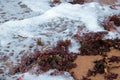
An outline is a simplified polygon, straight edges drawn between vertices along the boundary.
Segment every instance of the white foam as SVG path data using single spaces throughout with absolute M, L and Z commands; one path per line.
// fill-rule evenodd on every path
M 72 40 L 72 44 L 70 48 L 69 49 L 70 52 L 78 52 L 78 48 L 80 47 L 79 43 L 76 42 L 73 37 L 77 32 L 78 28 L 78 26 L 85 25 L 88 30 L 92 32 L 105 31 L 103 27 L 100 25 L 100 21 L 101 21 L 107 16 L 115 14 L 120 14 L 120 9 L 116 10 L 113 10 L 108 7 L 110 6 L 104 5 L 106 6 L 102 6 L 97 3 L 93 2 L 94 3 L 88 3 L 81 5 L 78 4 L 74 5 L 67 3 L 63 3 L 55 7 L 51 8 L 48 5 L 48 3 L 45 3 L 45 4 L 42 2 L 46 2 L 50 0 L 46 0 L 44 1 L 38 0 L 35 2 L 34 3 L 37 5 L 33 5 L 33 1 L 25 0 L 27 1 L 23 1 L 23 3 L 27 4 L 32 10 L 36 12 L 43 11 L 43 14 L 38 16 L 36 16 L 29 18 L 21 20 L 11 21 L 9 21 L 0 25 L 0 53 L 2 53 L 9 56 L 9 54 L 12 50 L 14 54 L 14 55 L 10 57 L 9 61 L 10 60 L 11 60 L 15 63 L 17 63 L 16 59 L 18 58 L 16 57 L 20 57 L 20 52 L 23 51 L 28 54 L 34 52 L 35 49 L 44 50 L 52 47 L 56 45 L 57 41 L 61 40 L 70 39 Z M 46 73 L 39 76 L 33 75 L 31 75 L 27 73 L 25 73 L 25 80 L 39 80 L 37 79 L 44 80 L 74 80 L 72 79 L 66 79 L 65 77 L 61 76 L 56 76 L 52 77 Z M 119 36 L 114 35 L 117 33 L 115 32 L 109 32 L 109 36 L 106 36 L 106 38 L 115 38 Z M 45 45 L 43 46 L 39 46 L 36 44 L 36 40 L 40 38 Z M 33 48 L 28 48 L 31 46 L 33 46 Z M 40 5 L 38 2 L 41 2 Z M 47 5 L 48 7 L 44 7 Z M 41 5 L 41 3 L 43 3 L 43 4 Z

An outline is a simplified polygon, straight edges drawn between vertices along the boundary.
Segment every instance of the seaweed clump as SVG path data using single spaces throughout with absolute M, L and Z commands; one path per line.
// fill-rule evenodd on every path
M 107 65 L 105 61 L 103 60 L 99 60 L 94 62 L 95 64 L 93 70 L 88 70 L 88 74 L 87 75 L 88 77 L 93 76 L 95 76 L 97 74 L 101 74 L 105 73 L 105 69 L 107 68 Z
M 98 73 L 103 74 L 105 71 L 105 67 L 106 69 L 107 65 L 104 60 L 98 60 L 100 61 L 95 61 L 95 68 L 94 66 L 95 73 Z
M 80 43 L 81 47 L 79 48 L 80 54 L 81 55 L 103 55 L 105 53 L 110 51 L 110 50 L 112 46 L 115 50 L 116 49 L 120 50 L 120 39 L 117 38 L 113 40 L 109 39 L 104 39 L 105 35 L 109 34 L 107 33 L 109 32 L 88 32 L 90 33 L 85 33 L 81 35 L 77 34 L 76 36 L 75 34 L 75 39 Z
M 111 56 L 113 57 L 109 58 L 109 62 L 115 62 L 119 63 L 120 61 L 120 56 Z
M 107 34 L 107 32 L 101 32 L 93 33 L 95 32 L 91 32 L 89 33 L 83 34 L 82 36 L 76 35 L 75 36 L 77 40 L 78 40 L 81 45 L 81 47 L 79 49 L 81 53 L 81 55 L 99 55 L 104 53 L 102 52 L 106 52 L 110 51 L 111 43 L 111 41 L 109 40 L 102 40 L 105 34 Z
M 80 80 L 92 80 L 88 78 L 83 76 L 84 77 Z
M 31 68 L 32 70 L 35 66 L 36 64 L 38 67 L 37 73 L 41 72 L 41 70 L 44 71 L 44 72 L 49 70 L 50 69 L 56 69 L 60 71 L 67 71 L 77 66 L 75 65 L 77 64 L 73 63 L 77 56 L 78 55 L 71 53 L 70 55 L 68 51 L 68 47 L 71 43 L 71 41 L 70 40 L 66 40 L 64 41 L 62 40 L 58 42 L 57 46 L 52 49 L 53 50 L 48 50 L 43 52 L 37 51 L 35 51 L 35 53 L 26 57 L 24 56 L 21 60 L 21 62 L 17 68 L 15 69 L 19 70 L 17 71 L 23 73 L 30 70 Z
M 119 68 L 120 66 L 115 66 L 111 67 L 110 64 L 111 62 L 111 65 L 114 61 L 115 62 L 119 63 L 120 61 L 120 57 L 118 56 L 113 56 L 109 58 L 108 57 L 104 57 L 103 59 L 95 61 L 94 63 L 95 63 L 93 70 L 88 70 L 87 76 L 90 77 L 91 76 L 95 76 L 97 74 L 105 74 L 104 78 L 107 80 L 112 80 L 117 79 L 118 75 L 119 74 L 113 73 L 111 73 L 110 70 L 114 68 Z
M 118 75 L 119 74 L 113 73 L 109 73 L 106 77 L 105 75 L 105 79 L 110 80 L 112 80 L 117 79 Z
M 104 29 L 108 30 L 109 31 L 117 31 L 117 28 L 115 27 L 120 27 L 120 17 L 118 15 L 115 15 L 111 16 L 107 17 L 109 18 L 105 18 L 107 19 L 103 21 L 103 25 Z
M 120 39 L 116 39 L 112 41 L 113 45 L 114 48 L 120 50 Z
M 73 0 L 73 1 L 69 3 L 73 4 L 81 4 L 85 3 L 85 0 Z
M 120 20 L 119 16 L 115 15 L 114 15 L 110 17 L 110 21 L 113 21 L 116 26 L 120 26 Z
M 60 3 L 62 1 L 60 0 L 53 0 L 53 3 Z

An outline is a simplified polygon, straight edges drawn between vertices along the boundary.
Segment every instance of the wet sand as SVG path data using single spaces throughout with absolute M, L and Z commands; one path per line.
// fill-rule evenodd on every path
M 97 2 L 98 2 L 102 4 L 107 4 L 111 5 L 116 3 L 117 2 L 119 1 L 117 0 L 85 0 L 88 2 L 94 2 L 92 1 Z
M 92 69 L 94 65 L 93 61 L 98 60 L 103 58 L 100 56 L 78 56 L 76 60 L 75 61 L 76 65 L 77 63 L 77 67 L 71 70 L 72 73 L 73 71 L 77 79 L 81 79 L 83 77 L 81 76 L 86 76 L 87 73 L 89 69 Z M 103 80 L 100 78 L 99 78 L 99 79 Z
M 87 73 L 89 69 L 92 69 L 94 65 L 93 61 L 102 59 L 102 57 L 100 56 L 78 56 L 78 57 L 75 61 L 75 62 L 77 65 L 78 66 L 70 71 L 75 73 L 73 74 L 75 75 L 77 79 L 81 79 L 83 77 L 81 76 L 86 76 Z M 114 55 L 115 56 L 120 56 L 120 51 L 113 49 L 111 51 L 107 53 L 109 57 Z M 95 77 L 91 77 L 92 80 L 104 80 L 104 75 L 97 74 Z M 110 72 L 114 72 L 118 74 L 119 74 L 119 75 L 118 79 L 115 80 L 120 80 L 120 68 L 117 69 L 110 70 L 112 71 Z M 120 64 L 116 63 L 118 64 L 115 63 L 110 66 L 114 66 L 113 65 L 119 66 Z

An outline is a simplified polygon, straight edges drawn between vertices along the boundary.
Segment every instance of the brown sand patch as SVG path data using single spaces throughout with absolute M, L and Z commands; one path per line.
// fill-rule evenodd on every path
M 89 69 L 92 69 L 94 65 L 93 61 L 98 60 L 103 58 L 100 56 L 78 56 L 76 60 L 75 61 L 75 62 L 77 65 L 78 66 L 70 71 L 75 73 L 73 74 L 79 79 L 81 79 L 84 75 L 85 77 Z M 99 77 L 99 79 L 100 79 L 100 78 Z
M 92 1 L 101 3 L 102 4 L 107 4 L 111 5 L 116 3 L 118 1 L 116 0 L 85 0 L 88 2 L 92 2 Z
M 98 56 L 81 56 L 79 55 L 75 61 L 75 62 L 77 65 L 78 66 L 70 71 L 70 72 L 74 72 L 74 76 L 75 75 L 77 79 L 81 79 L 84 75 L 85 77 L 89 69 L 92 69 L 94 65 L 93 61 L 94 63 L 94 61 L 102 59 L 102 56 L 96 55 Z M 109 57 L 114 56 L 112 55 L 116 56 L 120 56 L 120 51 L 118 50 L 112 49 L 111 51 L 107 53 Z M 92 80 L 104 80 L 104 75 L 97 74 L 95 77 L 91 77 Z M 119 78 L 118 76 L 119 79 L 116 80 L 120 80 L 120 72 L 120 68 L 117 69 L 116 67 L 116 69 L 112 69 L 112 72 L 114 72 L 118 74 L 119 74 Z M 119 66 L 120 64 L 116 63 L 115 63 L 110 66 L 115 66 L 113 65 Z
M 100 2 L 98 3 L 105 4 L 115 4 L 116 1 L 117 3 L 117 0 L 97 0 Z
M 108 55 L 108 57 L 116 56 L 120 56 L 120 51 L 115 49 L 112 49 L 111 51 L 107 53 Z

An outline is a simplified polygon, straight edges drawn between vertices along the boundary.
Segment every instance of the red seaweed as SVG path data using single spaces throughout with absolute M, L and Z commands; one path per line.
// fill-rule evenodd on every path
M 63 41 L 59 41 L 56 47 L 55 47 L 51 50 L 43 51 L 45 52 L 35 51 L 35 53 L 26 57 L 24 56 L 22 57 L 21 62 L 17 68 L 16 66 L 17 71 L 23 73 L 30 70 L 32 68 L 33 68 L 34 65 L 38 65 L 40 68 L 40 70 L 44 71 L 48 71 L 50 69 L 58 69 L 60 71 L 67 71 L 77 66 L 75 65 L 77 64 L 73 63 L 77 56 L 77 55 L 72 53 L 68 53 L 68 47 L 71 43 L 70 40 L 64 40 L 66 41 L 61 40 Z

